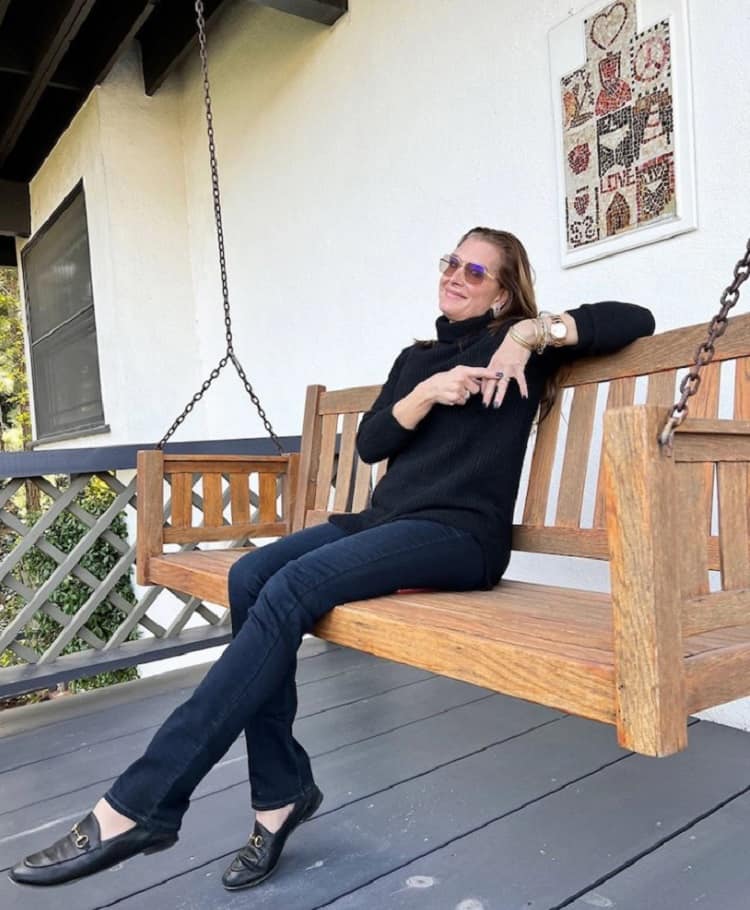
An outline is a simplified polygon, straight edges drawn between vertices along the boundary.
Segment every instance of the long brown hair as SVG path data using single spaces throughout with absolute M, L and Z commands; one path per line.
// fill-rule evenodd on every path
M 512 233 L 487 227 L 478 226 L 469 230 L 460 238 L 457 247 L 470 237 L 475 237 L 494 245 L 500 252 L 500 269 L 497 277 L 501 287 L 508 291 L 508 299 L 497 317 L 491 320 L 487 327 L 490 332 L 494 334 L 508 328 L 510 324 L 525 319 L 538 317 L 538 311 L 533 283 L 534 279 L 527 252 L 521 241 Z M 555 375 L 546 380 L 540 403 L 539 417 L 540 421 L 549 414 L 559 390 L 559 379 Z

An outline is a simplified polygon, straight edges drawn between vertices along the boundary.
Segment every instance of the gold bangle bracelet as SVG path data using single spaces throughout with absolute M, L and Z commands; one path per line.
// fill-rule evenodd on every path
M 515 341 L 527 350 L 533 352 L 536 348 L 535 344 L 526 340 L 515 327 L 515 325 L 511 325 L 508 331 L 508 335 Z

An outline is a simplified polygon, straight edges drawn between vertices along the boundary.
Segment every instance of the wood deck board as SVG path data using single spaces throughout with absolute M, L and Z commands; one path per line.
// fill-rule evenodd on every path
M 746 910 L 750 891 L 750 868 L 743 848 L 750 828 L 750 793 L 731 801 L 662 847 L 582 897 L 571 905 L 571 910 L 591 910 L 592 906 L 606 906 L 601 899 L 610 900 L 612 907 L 636 907 L 640 910 L 658 910 L 663 907 L 710 907 L 725 910 Z
M 277 876 L 252 893 L 252 906 L 310 910 L 326 905 L 339 909 L 455 907 L 470 896 L 486 910 L 531 904 L 540 910 L 591 892 L 591 883 L 612 877 L 596 891 L 619 899 L 615 905 L 648 908 L 646 894 L 659 895 L 659 910 L 684 910 L 690 894 L 707 893 L 709 906 L 745 908 L 748 880 L 742 845 L 749 811 L 738 816 L 732 841 L 723 827 L 706 829 L 705 839 L 661 840 L 708 812 L 726 813 L 721 805 L 747 785 L 747 735 L 705 722 L 692 726 L 688 751 L 658 762 L 620 751 L 612 729 L 470 686 L 338 648 L 325 649 L 311 639 L 302 646 L 315 654 L 300 661 L 300 718 L 296 732 L 314 757 L 317 778 L 326 796 L 320 815 L 294 833 Z M 37 760 L 0 775 L 0 868 L 58 836 L 89 807 L 108 782 L 105 756 L 119 754 L 121 764 L 146 743 L 154 723 L 191 690 L 179 675 L 171 692 L 153 686 L 144 699 L 135 683 L 132 701 L 123 700 L 123 686 L 112 696 L 117 709 L 108 710 L 102 696 L 74 711 L 70 699 L 59 701 L 61 720 L 54 720 L 55 704 L 14 716 L 11 736 L 0 736 L 0 753 L 7 768 L 7 749 L 27 760 L 38 740 Z M 28 890 L 0 878 L 0 904 L 7 910 L 58 908 L 61 897 L 82 910 L 118 903 L 120 910 L 247 906 L 247 894 L 227 895 L 218 881 L 231 852 L 245 839 L 249 823 L 243 743 L 238 743 L 200 785 L 175 848 L 152 857 L 137 857 L 120 868 L 59 889 Z M 725 848 L 735 843 L 734 862 L 724 857 L 720 885 L 711 864 L 693 861 L 710 854 L 712 839 Z M 630 882 L 639 898 L 629 903 L 628 882 L 617 873 L 632 861 L 648 871 L 649 890 L 640 890 L 637 876 Z M 694 862 L 689 890 L 676 888 L 678 865 Z M 432 876 L 432 888 L 409 887 L 405 882 L 412 876 Z M 21 809 L 15 790 L 35 795 L 33 804 Z M 30 830 L 54 819 L 58 822 L 42 832 Z M 101 783 L 89 783 L 97 767 Z M 45 783 L 54 773 L 60 785 Z

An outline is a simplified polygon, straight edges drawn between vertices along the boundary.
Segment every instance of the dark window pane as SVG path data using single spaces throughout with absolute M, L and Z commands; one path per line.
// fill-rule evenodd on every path
M 24 258 L 27 292 L 30 299 L 29 314 L 30 337 L 33 342 L 82 309 L 93 304 L 86 219 L 83 194 L 79 192 L 70 204 L 32 247 Z
M 101 425 L 104 421 L 100 393 L 100 383 L 93 309 L 75 318 L 34 346 L 33 367 L 37 431 L 39 436 L 46 436 L 81 427 Z
M 37 437 L 43 438 L 62 433 L 104 425 L 102 405 L 84 197 L 80 188 L 50 219 L 22 253 L 31 348 L 32 375 Z

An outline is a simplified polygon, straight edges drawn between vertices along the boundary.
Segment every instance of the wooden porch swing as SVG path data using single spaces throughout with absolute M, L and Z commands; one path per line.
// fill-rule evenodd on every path
M 553 411 L 540 426 L 533 445 L 522 523 L 514 527 L 513 548 L 535 553 L 609 560 L 612 594 L 506 580 L 490 591 L 463 593 L 404 593 L 337 606 L 314 630 L 321 638 L 616 726 L 620 745 L 643 754 L 661 757 L 686 748 L 688 715 L 750 692 L 750 316 L 726 318 L 750 272 L 750 240 L 703 343 L 704 327 L 692 326 L 641 339 L 614 356 L 579 360 L 567 373 Z M 227 607 L 227 570 L 248 549 L 194 549 L 202 541 L 236 541 L 282 535 L 324 521 L 331 512 L 362 510 L 386 464 L 373 470 L 355 454 L 358 420 L 376 398 L 378 386 L 328 391 L 322 386 L 308 387 L 300 453 L 263 457 L 168 455 L 164 444 L 226 363 L 233 361 L 272 438 L 279 444 L 233 352 L 213 132 L 208 130 L 227 329 L 227 354 L 155 450 L 138 453 L 138 583 L 162 585 Z M 581 522 L 588 465 L 597 471 L 596 503 L 590 527 Z M 733 383 L 733 419 L 718 419 L 721 384 Z M 209 126 L 211 118 L 201 1 L 196 1 Z M 564 450 L 556 503 L 550 497 L 557 448 Z M 202 491 L 203 523 L 192 524 L 196 483 Z M 565 440 L 560 437 L 564 388 L 571 399 Z M 678 370 L 687 367 L 680 401 L 671 408 Z M 645 377 L 645 404 L 633 406 L 639 377 Z M 599 387 L 608 382 L 605 411 L 597 418 Z M 171 519 L 165 523 L 165 479 L 171 488 Z M 591 441 L 601 439 L 598 466 Z M 181 552 L 165 552 L 165 546 L 178 544 Z M 691 396 L 693 416 L 685 420 Z M 720 351 L 714 341 L 725 334 Z

